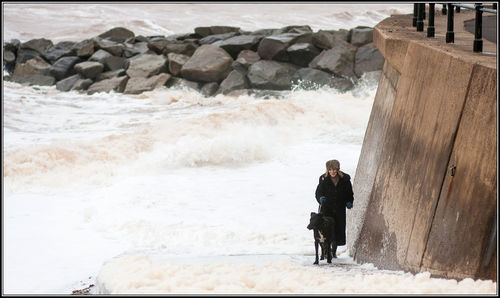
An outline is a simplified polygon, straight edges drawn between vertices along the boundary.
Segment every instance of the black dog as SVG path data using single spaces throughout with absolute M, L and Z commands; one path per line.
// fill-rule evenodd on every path
M 336 249 L 337 247 L 335 243 L 334 236 L 335 220 L 333 217 L 325 216 L 320 213 L 311 212 L 310 222 L 306 229 L 313 229 L 314 233 L 315 256 L 315 260 L 314 264 L 319 264 L 318 249 L 318 244 L 322 243 L 321 244 L 322 252 L 323 257 L 323 249 L 326 254 L 327 258 L 327 263 L 331 263 L 332 255 L 336 254 Z

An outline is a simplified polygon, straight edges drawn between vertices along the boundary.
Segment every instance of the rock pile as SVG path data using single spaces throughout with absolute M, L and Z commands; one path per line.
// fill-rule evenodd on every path
M 363 73 L 380 70 L 385 60 L 373 43 L 373 29 L 367 27 L 313 32 L 308 25 L 245 32 L 237 27 L 225 26 L 197 27 L 194 33 L 165 36 L 137 36 L 130 30 L 119 26 L 90 39 L 79 42 L 62 42 L 55 44 L 45 38 L 35 39 L 22 43 L 18 40 L 4 41 L 4 69 L 10 74 L 4 79 L 29 85 L 55 85 L 59 91 L 79 90 L 88 93 L 116 91 L 131 94 L 137 94 L 163 86 L 171 87 L 186 86 L 194 89 L 206 96 L 256 90 L 289 90 L 294 86 L 310 89 L 326 85 L 344 91 L 350 90 Z

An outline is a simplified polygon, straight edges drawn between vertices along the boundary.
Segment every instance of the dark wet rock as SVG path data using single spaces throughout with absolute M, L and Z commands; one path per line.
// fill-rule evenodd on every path
M 16 64 L 25 63 L 29 60 L 34 58 L 36 57 L 40 57 L 41 54 L 34 50 L 28 49 L 19 49 L 16 56 Z
M 126 86 L 127 82 L 129 78 L 127 76 L 123 76 L 121 77 L 113 78 L 100 81 L 94 83 L 88 87 L 88 89 L 87 93 L 89 94 L 93 94 L 97 92 L 109 92 L 113 91 L 118 92 L 123 92 Z
M 21 43 L 18 39 L 17 39 L 11 39 L 11 40 L 3 44 L 4 51 L 12 51 L 15 55 L 20 47 Z
M 147 43 L 147 45 L 148 49 L 156 53 L 157 54 L 162 54 L 167 44 L 172 43 L 172 41 L 162 37 L 163 38 L 156 38 L 150 39 Z
M 171 78 L 170 74 L 162 73 L 148 78 L 142 77 L 133 77 L 129 79 L 123 92 L 127 94 L 139 94 L 146 91 L 150 91 L 162 86 L 165 86 L 167 81 Z
M 174 53 L 170 53 L 167 55 L 168 59 L 168 67 L 171 74 L 175 76 L 179 76 L 183 65 L 190 59 L 190 57 L 186 55 L 178 54 Z
M 127 69 L 129 65 L 129 60 L 124 57 L 111 56 L 104 58 L 103 63 L 105 67 L 105 70 L 112 70 L 110 71 L 121 69 Z
M 181 70 L 181 75 L 186 79 L 194 81 L 207 82 L 220 82 L 226 77 L 231 70 L 231 65 L 233 60 L 229 54 L 225 50 L 213 45 L 202 45 L 196 50 L 192 56 L 183 66 Z
M 104 50 L 100 49 L 99 50 L 92 54 L 92 56 L 87 60 L 89 61 L 100 62 L 98 63 L 104 64 L 106 58 L 114 56 L 112 54 Z
M 31 59 L 30 59 L 24 63 L 20 63 L 16 64 L 13 75 L 14 82 L 18 78 L 27 75 L 50 75 L 49 70 L 51 66 L 50 64 L 46 62 L 43 58 L 37 56 Z
M 58 43 L 51 48 L 46 51 L 43 55 L 44 58 L 51 63 L 53 63 L 60 58 L 66 56 L 75 56 L 77 51 L 73 48 L 76 43 L 75 42 L 67 41 L 66 41 Z
M 323 51 L 309 63 L 309 67 L 329 72 L 341 77 L 357 78 L 354 72 L 354 55 L 357 48 L 344 41 L 336 38 L 336 43 L 332 49 Z
M 72 56 L 68 57 L 63 57 L 57 60 L 49 69 L 49 73 L 54 77 L 55 77 L 56 81 L 59 81 L 65 78 L 74 74 L 75 74 L 75 71 L 74 66 L 78 63 L 82 62 L 82 59 L 76 56 Z
M 17 64 L 12 75 L 11 80 L 18 83 L 26 85 L 34 85 L 47 86 L 54 85 L 55 81 L 55 78 L 49 74 L 49 67 L 51 66 L 40 57 L 36 57 L 29 60 L 22 64 Z
M 133 57 L 129 59 L 129 66 L 126 72 L 129 77 L 148 77 L 156 75 L 162 72 L 166 72 L 168 66 L 167 63 L 167 58 L 162 55 L 148 54 L 142 54 Z
M 121 56 L 124 50 L 124 46 L 122 44 L 118 43 L 108 40 L 101 40 L 97 42 L 97 48 L 100 49 L 104 50 L 110 53 L 115 56 Z
M 218 41 L 212 44 L 220 47 L 230 54 L 234 60 L 240 52 L 244 50 L 252 50 L 256 51 L 259 44 L 262 38 L 261 36 L 247 35 L 238 35 L 224 40 Z
M 60 91 L 70 91 L 75 84 L 78 80 L 84 79 L 81 75 L 77 74 L 75 74 L 57 82 L 56 85 L 56 89 Z
M 173 43 L 168 43 L 163 51 L 163 55 L 167 55 L 170 53 L 174 53 L 181 54 L 189 56 L 192 56 L 198 47 L 197 43 L 191 42 L 178 41 Z
M 297 43 L 287 48 L 287 52 L 291 63 L 295 64 L 300 66 L 307 67 L 310 62 L 318 55 L 320 54 L 321 50 L 312 44 L 310 43 Z
M 244 75 L 248 74 L 248 68 L 253 64 L 261 59 L 259 55 L 255 52 L 251 50 L 242 50 L 238 55 L 237 59 L 233 62 L 232 67 L 233 69 L 238 71 Z
M 239 71 L 233 70 L 221 83 L 217 93 L 221 93 L 226 94 L 233 90 L 244 89 L 249 88 L 250 85 L 246 76 L 240 73 Z
M 352 79 L 343 78 L 339 78 L 337 77 L 333 79 L 332 87 L 342 92 L 345 92 L 353 89 L 355 84 Z
M 221 34 L 210 35 L 203 38 L 199 40 L 199 44 L 201 45 L 206 44 L 211 44 L 217 41 L 224 40 L 235 36 L 239 33 L 237 32 L 231 32 L 227 33 Z
M 108 71 L 104 72 L 97 75 L 96 80 L 97 81 L 118 77 L 126 75 L 126 70 L 124 69 L 116 69 L 118 70 Z
M 201 89 L 200 92 L 203 96 L 208 97 L 212 96 L 216 93 L 219 88 L 219 84 L 215 82 L 208 82 L 210 83 L 205 83 Z
M 352 45 L 359 47 L 369 43 L 373 42 L 373 28 L 356 28 L 351 30 L 351 41 L 350 41 Z
M 4 51 L 3 56 L 3 65 L 6 71 L 10 74 L 12 73 L 15 67 L 16 55 L 11 51 Z
M 28 49 L 33 50 L 37 52 L 41 55 L 42 55 L 48 50 L 53 47 L 53 45 L 52 41 L 44 38 L 39 38 L 41 39 L 33 39 L 23 43 L 21 43 L 20 48 L 23 49 Z
M 359 77 L 364 73 L 378 70 L 382 70 L 385 59 L 373 43 L 369 43 L 358 48 L 355 58 L 355 74 Z
M 82 75 L 84 78 L 95 79 L 99 73 L 100 74 L 104 69 L 104 65 L 98 62 L 87 61 L 76 64 L 74 67 L 77 73 Z
M 309 33 L 313 32 L 310 26 L 308 25 L 290 25 L 279 29 L 279 32 L 286 33 L 296 33 L 300 34 Z
M 253 88 L 277 90 L 287 90 L 291 88 L 292 81 L 292 77 L 299 68 L 298 66 L 289 63 L 266 60 L 261 60 L 250 66 L 247 76 L 251 85 Z
M 86 39 L 88 40 L 85 40 L 75 44 L 73 48 L 76 52 L 77 56 L 85 59 L 86 58 L 90 57 L 95 51 L 95 41 L 91 39 Z
M 301 68 L 293 75 L 292 80 L 293 85 L 301 89 L 310 90 L 314 90 L 326 85 L 332 88 L 334 80 L 334 75 L 323 71 L 311 68 Z
M 115 27 L 97 36 L 103 39 L 106 39 L 117 42 L 124 42 L 131 39 L 135 38 L 135 34 L 131 31 L 125 28 L 121 27 Z
M 90 79 L 80 79 L 78 80 L 77 80 L 71 89 L 72 90 L 80 91 L 81 90 L 87 90 L 94 82 Z
M 296 39 L 300 37 L 300 34 L 296 33 L 282 33 L 284 34 L 268 36 L 262 39 L 258 46 L 257 52 L 262 59 L 269 60 L 283 61 L 284 62 L 289 61 L 289 57 L 286 50 Z

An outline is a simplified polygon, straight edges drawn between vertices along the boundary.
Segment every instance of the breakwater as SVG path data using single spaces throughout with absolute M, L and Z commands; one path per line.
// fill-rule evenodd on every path
M 168 36 L 136 36 L 133 31 L 122 27 L 113 28 L 95 37 L 78 42 L 60 42 L 55 44 L 50 40 L 42 38 L 21 42 L 15 39 L 4 43 L 4 68 L 9 74 L 5 79 L 29 85 L 55 85 L 59 91 L 76 90 L 89 93 L 114 91 L 130 94 L 137 94 L 163 86 L 170 87 L 186 86 L 200 92 L 206 96 L 244 92 L 251 93 L 257 90 L 290 90 L 295 87 L 309 89 L 327 86 L 343 91 L 350 90 L 364 73 L 382 70 L 384 59 L 373 43 L 373 28 L 365 27 L 313 32 L 308 25 L 302 25 L 248 32 L 236 27 L 226 26 L 196 27 L 193 33 L 179 34 Z

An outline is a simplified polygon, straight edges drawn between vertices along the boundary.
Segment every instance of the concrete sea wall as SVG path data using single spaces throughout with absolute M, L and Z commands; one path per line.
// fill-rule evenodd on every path
M 371 262 L 381 269 L 403 270 L 413 272 L 429 271 L 435 276 L 460 279 L 465 277 L 496 280 L 497 248 L 496 242 L 497 156 L 497 83 L 496 55 L 472 54 L 472 42 L 468 50 L 443 43 L 439 36 L 431 40 L 416 35 L 411 16 L 393 16 L 378 24 L 374 31 L 374 42 L 386 59 L 364 140 L 354 182 L 355 207 L 348 217 L 348 247 L 357 262 Z

